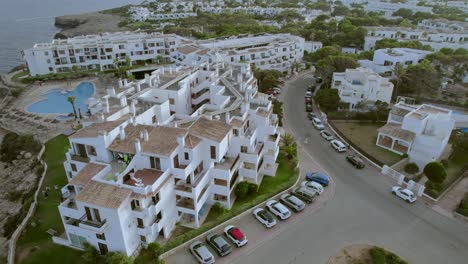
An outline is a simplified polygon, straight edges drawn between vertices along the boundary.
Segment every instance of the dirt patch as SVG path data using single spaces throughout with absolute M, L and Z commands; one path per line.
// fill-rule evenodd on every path
M 361 244 L 351 245 L 344 248 L 339 251 L 336 255 L 332 257 L 328 260 L 327 264 L 373 264 L 370 256 L 369 251 L 374 246 Z

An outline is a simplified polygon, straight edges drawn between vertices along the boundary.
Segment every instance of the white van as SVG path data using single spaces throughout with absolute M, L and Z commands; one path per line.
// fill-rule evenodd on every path
M 346 147 L 341 141 L 337 140 L 334 140 L 330 141 L 332 147 L 338 152 L 346 152 Z

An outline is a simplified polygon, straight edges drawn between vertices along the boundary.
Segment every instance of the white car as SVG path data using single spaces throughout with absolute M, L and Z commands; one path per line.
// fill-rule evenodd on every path
M 301 184 L 301 186 L 306 187 L 312 190 L 318 194 L 319 196 L 322 192 L 323 194 L 324 189 L 322 185 L 316 182 L 312 181 L 303 181 Z
M 312 97 L 312 92 L 311 91 L 307 91 L 305 94 L 305 97 L 308 98 Z
M 276 220 L 272 214 L 268 211 L 262 208 L 258 208 L 253 211 L 253 215 L 261 224 L 267 228 L 271 228 L 277 224 Z
M 413 203 L 416 201 L 416 197 L 413 192 L 407 189 L 403 189 L 403 188 L 398 186 L 394 186 L 393 188 L 392 186 L 392 193 L 402 199 L 408 202 L 409 203 Z
M 312 122 L 315 128 L 319 130 L 323 130 L 324 128 L 324 126 L 322 122 L 319 118 L 314 118 L 313 117 Z
M 305 203 L 301 200 L 295 196 L 290 194 L 283 194 L 280 199 L 282 203 L 283 203 L 294 210 L 295 212 L 299 212 L 302 211 L 305 207 Z
M 275 90 L 276 94 L 281 94 L 281 88 L 277 87 L 274 87 L 273 90 L 274 92 Z
M 190 246 L 190 250 L 199 263 L 204 264 L 210 264 L 215 263 L 215 259 L 211 252 L 209 250 L 206 245 L 199 241 L 194 241 Z
M 343 142 L 342 142 L 338 140 L 333 140 L 331 141 L 330 142 L 331 146 L 338 152 L 346 152 L 346 147 Z
M 248 243 L 248 239 L 247 238 L 240 230 L 240 229 L 232 225 L 230 225 L 224 228 L 224 233 L 236 246 L 237 247 L 241 247 L 247 244 Z
M 271 212 L 279 218 L 279 219 L 284 220 L 288 219 L 291 215 L 291 213 L 287 207 L 275 200 L 271 200 L 266 203 L 266 206 L 270 212 Z
M 321 136 L 328 141 L 334 140 L 333 139 L 333 135 L 329 132 L 325 130 L 322 130 L 320 133 Z

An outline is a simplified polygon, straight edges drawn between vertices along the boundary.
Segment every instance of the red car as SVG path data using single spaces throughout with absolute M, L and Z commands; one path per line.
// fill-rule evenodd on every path
M 236 246 L 237 247 L 241 247 L 247 244 L 248 242 L 247 238 L 240 230 L 240 229 L 232 225 L 230 225 L 225 228 L 224 229 L 224 233 Z

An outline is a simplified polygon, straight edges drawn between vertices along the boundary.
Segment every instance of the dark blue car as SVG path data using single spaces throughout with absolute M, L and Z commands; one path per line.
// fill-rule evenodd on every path
M 330 179 L 329 176 L 322 172 L 308 172 L 306 175 L 306 180 L 311 181 L 317 182 L 323 186 L 328 186 L 329 184 Z

